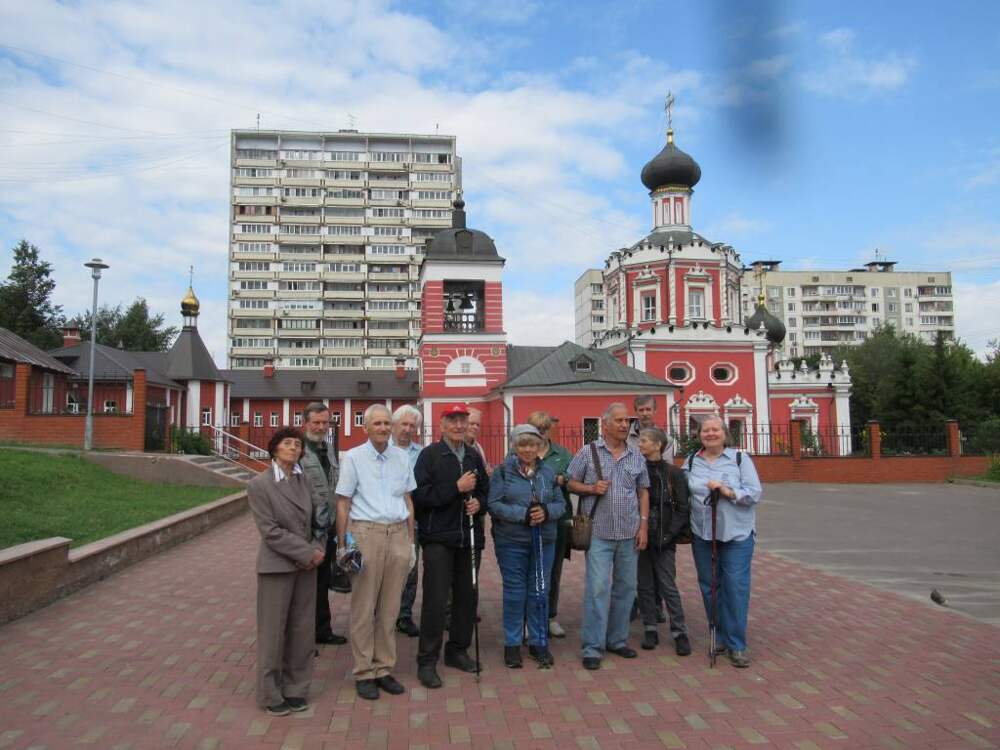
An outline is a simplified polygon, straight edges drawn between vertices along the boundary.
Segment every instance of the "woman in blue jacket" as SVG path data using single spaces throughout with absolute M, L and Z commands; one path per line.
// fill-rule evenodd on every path
M 566 507 L 553 470 L 537 458 L 543 435 L 533 426 L 523 423 L 511 431 L 512 453 L 493 471 L 486 508 L 492 517 L 495 552 L 503 581 L 503 626 L 505 637 L 504 663 L 510 668 L 521 668 L 521 646 L 524 624 L 527 617 L 529 653 L 543 667 L 552 666 L 553 658 L 547 646 L 548 608 L 547 594 L 553 561 L 558 522 Z M 541 556 L 539 560 L 538 541 L 532 531 L 536 526 L 541 532 Z

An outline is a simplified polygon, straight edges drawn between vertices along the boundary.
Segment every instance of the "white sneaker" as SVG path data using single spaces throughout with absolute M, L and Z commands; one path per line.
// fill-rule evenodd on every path
M 562 626 L 554 619 L 549 619 L 548 632 L 551 637 L 561 638 L 565 637 L 566 633 Z

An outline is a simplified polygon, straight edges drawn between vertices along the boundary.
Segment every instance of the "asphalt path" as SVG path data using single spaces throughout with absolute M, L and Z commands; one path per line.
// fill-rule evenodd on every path
M 1000 489 L 948 484 L 817 484 L 777 483 L 767 485 L 758 513 L 759 549 L 924 601 L 928 607 L 936 607 L 929 595 L 935 588 L 945 597 L 948 608 L 1000 627 Z

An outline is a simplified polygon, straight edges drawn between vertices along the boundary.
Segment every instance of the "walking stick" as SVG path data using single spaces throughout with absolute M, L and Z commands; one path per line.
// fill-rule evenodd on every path
M 477 562 L 477 553 L 475 539 L 474 519 L 473 515 L 468 515 L 469 523 L 471 556 L 471 572 L 474 600 L 473 624 L 474 630 L 475 672 L 475 677 L 477 684 L 480 680 L 480 653 L 478 619 L 478 587 Z
M 544 655 L 548 650 L 548 637 L 546 597 L 547 597 L 543 556 L 543 541 L 540 525 L 530 527 L 537 558 L 535 569 L 536 607 L 542 625 L 541 632 L 541 651 Z M 543 659 L 539 660 L 539 669 L 549 669 L 551 665 Z
M 716 667 L 717 651 L 716 647 L 717 631 L 717 567 L 718 557 L 716 533 L 717 521 L 717 507 L 720 494 L 718 488 L 710 492 L 712 538 L 711 543 L 711 569 L 710 602 L 709 645 L 709 659 L 711 668 Z

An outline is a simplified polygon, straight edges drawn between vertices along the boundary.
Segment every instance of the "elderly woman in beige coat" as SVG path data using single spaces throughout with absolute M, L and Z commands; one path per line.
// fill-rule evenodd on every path
M 275 433 L 268 446 L 272 465 L 252 480 L 248 487 L 249 505 L 261 536 L 257 565 L 257 703 L 272 715 L 281 716 L 308 709 L 307 695 L 312 673 L 316 587 L 316 568 L 324 559 L 325 545 L 313 538 L 313 505 L 310 487 L 298 464 L 303 448 L 302 435 L 298 429 L 284 428 Z

